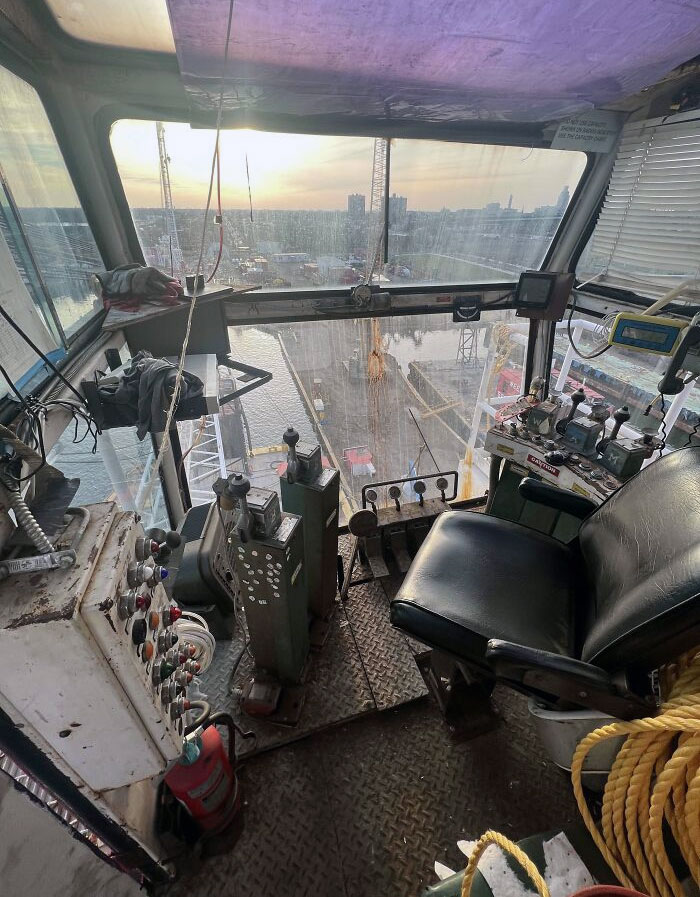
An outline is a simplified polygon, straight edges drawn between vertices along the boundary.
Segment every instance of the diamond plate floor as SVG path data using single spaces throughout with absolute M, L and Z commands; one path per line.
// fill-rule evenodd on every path
M 459 838 L 475 838 L 491 826 L 516 839 L 565 824 L 577 817 L 569 780 L 546 759 L 527 716 L 525 698 L 499 688 L 493 698 L 503 722 L 495 731 L 466 743 L 454 743 L 430 700 L 367 716 L 245 761 L 240 771 L 245 801 L 245 826 L 234 850 L 206 861 L 170 887 L 166 897 L 207 897 L 211 894 L 270 897 L 413 897 L 436 879 L 432 867 L 436 858 L 456 869 L 464 865 L 455 845 Z
M 277 725 L 263 720 L 254 720 L 241 714 L 235 689 L 239 691 L 250 677 L 253 667 L 252 656 L 247 652 L 241 659 L 232 682 L 231 673 L 243 646 L 242 640 L 218 643 L 214 662 L 202 679 L 202 689 L 208 696 L 213 707 L 229 711 L 244 730 L 255 732 L 255 739 L 239 739 L 238 756 L 247 756 L 301 739 L 313 732 L 365 714 L 394 707 L 426 696 L 428 692 L 408 642 L 389 622 L 389 606 L 385 592 L 376 581 L 350 588 L 346 604 L 338 602 L 330 626 L 328 639 L 320 652 L 313 652 L 305 686 L 305 699 L 299 723 L 293 727 Z M 340 547 L 347 555 L 349 539 L 343 538 Z

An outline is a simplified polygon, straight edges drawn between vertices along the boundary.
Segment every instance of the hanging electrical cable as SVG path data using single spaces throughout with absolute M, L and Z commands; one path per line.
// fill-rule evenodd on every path
M 215 150 L 216 160 L 216 181 L 217 203 L 217 213 L 215 217 L 215 221 L 218 225 L 219 229 L 219 242 L 217 258 L 213 269 L 206 280 L 207 283 L 211 282 L 218 270 L 222 258 L 224 239 L 224 230 L 221 191 L 220 147 L 218 143 Z
M 166 417 L 162 440 L 142 499 L 142 506 L 147 507 L 156 482 L 159 482 L 160 472 L 164 456 L 170 445 L 170 430 L 178 402 L 192 326 L 192 322 L 198 294 L 198 281 L 201 273 L 206 239 L 207 221 L 210 210 L 220 138 L 226 72 L 227 74 L 234 0 L 229 0 L 229 5 L 220 88 L 218 102 L 214 147 L 213 151 L 206 204 L 204 213 L 198 257 L 195 273 L 194 287 L 188 311 L 183 342 L 176 373 L 172 395 Z

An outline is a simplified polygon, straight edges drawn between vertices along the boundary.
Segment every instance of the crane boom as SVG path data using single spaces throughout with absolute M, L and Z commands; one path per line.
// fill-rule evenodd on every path
M 159 156 L 160 172 L 161 203 L 165 214 L 166 233 L 168 238 L 171 261 L 171 275 L 178 277 L 183 277 L 183 259 L 177 229 L 171 187 L 169 167 L 169 160 L 165 140 L 165 129 L 162 121 L 157 121 L 156 126 Z

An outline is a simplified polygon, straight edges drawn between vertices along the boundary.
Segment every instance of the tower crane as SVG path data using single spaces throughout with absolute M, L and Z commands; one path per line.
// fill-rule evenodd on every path
M 160 172 L 161 203 L 165 216 L 166 230 L 169 246 L 171 274 L 176 277 L 182 277 L 184 273 L 183 268 L 183 258 L 178 236 L 172 197 L 169 167 L 170 158 L 167 153 L 165 138 L 165 129 L 162 121 L 157 121 L 156 126 L 159 156 Z

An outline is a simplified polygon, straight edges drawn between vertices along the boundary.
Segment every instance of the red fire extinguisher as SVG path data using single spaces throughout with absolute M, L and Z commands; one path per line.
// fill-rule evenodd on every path
M 241 800 L 238 780 L 235 774 L 235 723 L 229 714 L 222 712 L 211 714 L 209 705 L 203 701 L 191 701 L 190 710 L 198 709 L 202 712 L 188 728 L 188 733 L 181 758 L 165 777 L 166 784 L 202 830 L 210 834 L 222 831 L 232 822 L 240 807 Z M 220 724 L 227 727 L 229 738 L 228 755 L 216 726 Z

